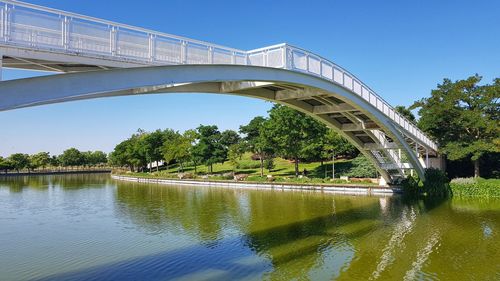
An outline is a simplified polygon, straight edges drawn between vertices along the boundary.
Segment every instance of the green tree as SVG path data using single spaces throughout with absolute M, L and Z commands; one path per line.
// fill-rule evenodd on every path
M 229 148 L 232 145 L 236 144 L 240 142 L 241 138 L 238 134 L 238 133 L 232 130 L 226 130 L 222 132 L 220 138 L 220 142 L 225 148 Z
M 197 155 L 194 152 L 195 147 L 193 146 L 196 144 L 197 140 L 199 137 L 199 135 L 197 131 L 193 129 L 189 129 L 184 132 L 183 135 L 190 144 L 188 153 L 189 155 L 189 159 L 192 163 L 194 167 L 194 171 L 196 175 L 197 171 L 197 167 L 202 161 L 202 159 Z
M 290 108 L 280 105 L 275 105 L 269 112 L 269 120 L 264 123 L 265 129 L 271 138 L 275 145 L 279 154 L 284 157 L 293 159 L 295 164 L 295 175 L 299 176 L 299 158 L 307 158 L 308 145 L 312 143 L 319 142 L 319 139 L 324 136 L 327 130 L 325 126 L 314 119 L 302 113 Z
M 239 164 L 239 160 L 241 159 L 243 152 L 242 147 L 241 149 L 242 144 L 241 143 L 237 143 L 229 146 L 228 153 L 228 159 L 230 164 L 232 168 L 233 176 Z
M 201 160 L 209 169 L 209 173 L 213 173 L 213 164 L 223 162 L 226 158 L 227 154 L 227 150 L 221 142 L 221 134 L 216 125 L 200 125 L 197 129 L 198 137 L 197 142 L 193 148 L 193 153 L 197 159 L 201 159 Z
M 21 153 L 17 153 L 13 154 L 8 157 L 8 161 L 9 161 L 13 169 L 15 169 L 19 174 L 19 171 L 23 169 L 28 167 L 29 163 L 29 155 Z
M 59 156 L 59 160 L 63 166 L 79 166 L 84 164 L 85 163 L 85 159 L 84 155 L 77 149 L 75 148 L 71 148 L 66 150 Z
M 453 82 L 446 78 L 436 89 L 431 92 L 431 97 L 422 99 L 414 104 L 411 108 L 419 108 L 419 127 L 437 140 L 442 150 L 450 160 L 469 159 L 474 163 L 474 176 L 480 177 L 480 161 L 484 154 L 500 152 L 500 106 L 499 102 L 500 94 L 500 78 L 495 79 L 492 85 L 478 85 L 482 78 L 477 75 Z
M 129 167 L 131 171 L 143 171 L 146 167 L 148 163 L 151 163 L 151 157 L 148 150 L 147 140 L 146 140 L 148 133 L 141 129 L 138 129 L 136 133 L 132 134 L 132 136 L 118 144 L 110 155 L 109 161 L 112 165 L 124 167 L 124 166 Z
M 160 150 L 162 159 L 165 161 L 164 163 L 168 171 L 169 164 L 176 159 L 174 158 L 176 157 L 172 156 L 166 155 L 165 146 L 166 144 L 175 140 L 179 137 L 180 133 L 171 129 L 167 129 L 162 132 L 163 137 L 162 138 L 163 142 Z
M 184 163 L 190 160 L 190 155 L 192 143 L 192 138 L 187 134 L 182 135 L 178 133 L 176 133 L 175 137 L 173 137 L 168 141 L 163 144 L 163 155 L 164 159 L 168 162 L 175 160 L 179 165 L 181 172 L 185 171 L 184 170 Z
M 12 169 L 12 165 L 11 162 L 7 159 L 0 156 L 0 170 L 3 170 L 5 174 L 6 172 L 7 174 L 8 170 Z
M 325 159 L 330 159 L 332 156 L 332 152 L 336 155 L 352 158 L 358 156 L 359 150 L 348 141 L 339 134 L 332 130 L 328 130 L 328 131 L 322 139 L 323 143 L 323 151 Z
M 403 116 L 409 120 L 413 122 L 416 122 L 416 118 L 414 114 L 412 113 L 410 109 L 403 106 L 399 105 L 394 108 L 396 112 L 400 113 Z
M 31 167 L 35 169 L 40 167 L 44 168 L 48 165 L 50 164 L 50 156 L 48 152 L 40 152 L 30 156 L 30 159 Z
M 271 137 L 269 136 L 269 132 L 264 125 L 267 120 L 261 116 L 257 116 L 251 120 L 248 124 L 240 127 L 240 133 L 246 135 L 243 139 L 246 150 L 251 152 L 255 154 L 259 159 L 260 163 L 260 176 L 263 177 L 264 173 L 264 161 L 267 159 L 271 159 L 274 153 L 274 146 Z
M 49 165 L 53 167 L 58 167 L 62 164 L 59 161 L 59 160 L 58 156 L 54 155 L 52 155 L 49 161 Z
M 121 142 L 115 146 L 114 150 L 110 153 L 109 160 L 110 164 L 114 166 L 125 167 L 125 166 L 129 167 L 132 172 L 134 168 L 132 164 L 130 155 L 128 154 L 131 143 L 130 139 L 128 139 Z
M 144 145 L 145 153 L 150 162 L 149 163 L 150 171 L 151 173 L 152 162 L 156 162 L 156 170 L 158 171 L 159 168 L 157 163 L 163 159 L 163 153 L 162 148 L 164 143 L 167 136 L 170 132 L 158 130 L 156 131 L 149 133 L 144 136 Z
M 101 151 L 94 151 L 90 152 L 90 150 L 86 160 L 86 163 L 91 166 L 95 166 L 100 164 L 104 164 L 108 162 L 107 154 Z

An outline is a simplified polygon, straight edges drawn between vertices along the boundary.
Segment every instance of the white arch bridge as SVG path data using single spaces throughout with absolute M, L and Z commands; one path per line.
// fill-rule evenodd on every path
M 0 0 L 0 67 L 62 72 L 66 74 L 13 80 L 0 82 L 0 111 L 44 104 L 112 96 L 156 93 L 191 92 L 231 94 L 259 98 L 284 104 L 299 110 L 315 118 L 340 133 L 373 162 L 386 182 L 394 182 L 404 177 L 414 170 L 422 178 L 425 167 L 441 167 L 441 159 L 437 152 L 437 145 L 372 90 L 353 75 L 334 63 L 310 52 L 287 44 L 281 44 L 249 51 L 235 49 L 62 11 L 20 2 Z

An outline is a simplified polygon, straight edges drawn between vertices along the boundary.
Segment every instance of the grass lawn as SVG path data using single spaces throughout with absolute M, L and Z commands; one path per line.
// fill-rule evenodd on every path
M 331 177 L 332 173 L 332 161 L 324 162 L 323 167 L 320 162 L 299 163 L 299 172 L 302 173 L 306 168 L 309 177 L 320 178 L 325 178 L 325 170 L 326 168 L 327 177 Z M 294 162 L 292 161 L 280 158 L 274 158 L 274 169 L 270 171 L 264 168 L 264 174 L 280 177 L 295 176 L 294 167 Z M 250 176 L 260 176 L 260 161 L 251 159 L 251 153 L 245 153 L 239 162 L 239 168 L 235 169 L 237 174 L 246 174 Z M 340 159 L 335 161 L 335 175 L 337 179 L 340 176 L 352 166 L 351 160 Z M 213 165 L 213 174 L 222 174 L 232 172 L 233 168 L 230 163 L 227 161 L 222 164 L 218 163 Z M 179 165 L 170 165 L 168 170 L 164 168 L 157 173 L 161 174 L 177 174 L 179 171 Z M 208 167 L 204 165 L 197 166 L 197 174 L 208 174 Z M 185 173 L 194 173 L 194 166 L 188 166 L 183 168 Z
M 345 184 L 346 182 L 342 180 L 331 181 L 332 171 L 332 161 L 322 163 L 318 162 L 299 163 L 299 171 L 301 175 L 306 168 L 307 172 L 307 178 L 296 178 L 294 170 L 294 162 L 286 159 L 278 158 L 274 158 L 274 168 L 270 171 L 264 168 L 264 177 L 260 177 L 260 161 L 251 159 L 251 153 L 245 153 L 239 162 L 236 170 L 236 174 L 244 174 L 248 176 L 244 181 L 261 182 L 267 181 L 267 175 L 272 175 L 275 182 L 299 183 L 314 183 L 318 184 L 325 183 L 341 183 Z M 144 177 L 165 178 L 176 178 L 180 170 L 178 165 L 170 165 L 169 168 L 163 167 L 157 173 L 154 168 L 152 173 L 127 173 L 133 175 Z M 233 166 L 227 161 L 223 163 L 218 163 L 213 165 L 213 173 L 210 177 L 211 180 L 232 180 L 232 176 L 227 175 L 233 171 Z M 353 167 L 352 160 L 341 159 L 335 161 L 335 178 L 337 179 Z M 197 166 L 197 177 L 208 174 L 208 167 L 204 165 Z M 194 166 L 188 166 L 184 168 L 184 173 L 189 173 L 194 174 Z M 369 181 L 358 181 L 355 183 L 366 184 L 373 184 Z

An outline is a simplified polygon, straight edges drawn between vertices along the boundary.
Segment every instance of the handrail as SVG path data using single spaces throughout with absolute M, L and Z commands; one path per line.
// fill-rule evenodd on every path
M 0 0 L 0 44 L 13 45 L 32 48 L 75 53 L 81 55 L 100 56 L 104 55 L 119 60 L 132 60 L 144 64 L 238 64 L 280 68 L 311 74 L 338 84 L 363 98 L 397 124 L 403 133 L 412 136 L 427 147 L 437 150 L 437 145 L 432 141 L 412 122 L 397 112 L 391 105 L 354 75 L 331 61 L 304 49 L 289 45 L 284 43 L 247 51 L 231 48 L 219 45 L 105 20 L 13 0 Z M 29 17 L 23 16 L 23 12 L 31 13 Z
M 224 46 L 200 40 L 193 39 L 185 37 L 162 32 L 155 31 L 153 30 L 125 24 L 89 16 L 84 15 L 72 12 L 65 11 L 53 8 L 42 6 L 30 3 L 13 0 L 1 0 L 0 3 L 13 4 L 11 5 L 29 8 L 36 10 L 52 13 L 69 17 L 82 19 L 90 21 L 123 28 L 127 29 L 161 36 L 190 42 L 229 50 L 239 52 L 246 52 L 243 50 L 237 49 Z
M 413 135 L 422 141 L 428 146 L 433 149 L 437 151 L 437 145 L 424 134 L 416 125 L 416 124 L 400 114 L 386 101 L 379 95 L 373 90 L 354 75 L 340 66 L 333 62 L 309 51 L 301 48 L 289 45 L 283 44 L 292 50 L 297 50 L 309 56 L 313 56 L 319 59 L 320 64 L 325 62 L 332 66 L 332 77 L 326 77 L 322 72 L 318 73 L 309 70 L 309 64 L 307 64 L 307 69 L 299 69 L 304 70 L 311 74 L 325 78 L 330 81 L 341 85 L 356 93 L 354 89 L 354 83 L 352 83 L 352 87 L 349 87 L 343 83 L 336 82 L 333 76 L 333 69 L 337 69 L 345 75 L 346 74 L 354 81 L 358 83 L 360 87 L 360 91 L 364 88 L 369 92 L 368 97 L 370 97 L 370 94 L 375 96 L 379 100 L 387 107 L 389 112 L 392 111 L 395 116 L 399 116 L 397 121 L 395 117 L 391 117 L 390 114 L 386 114 L 382 109 L 382 112 L 404 129 L 409 131 Z M 373 105 L 373 104 L 370 100 L 365 98 L 361 93 L 358 94 Z M 407 129 L 404 123 L 406 121 L 411 129 Z M 400 120 L 404 121 L 402 125 Z

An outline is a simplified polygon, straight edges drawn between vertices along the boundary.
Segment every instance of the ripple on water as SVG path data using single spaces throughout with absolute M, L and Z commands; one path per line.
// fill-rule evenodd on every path
M 500 276 L 499 244 L 500 204 L 490 202 L 456 201 L 431 206 L 425 202 L 406 202 L 397 197 L 342 196 L 309 192 L 285 192 L 261 190 L 235 190 L 218 188 L 174 187 L 118 182 L 111 184 L 105 175 L 73 178 L 46 177 L 36 181 L 38 187 L 30 187 L 30 181 L 22 181 L 20 190 L 14 182 L 0 182 L 0 279 L 11 280 L 195 280 L 256 280 L 265 279 L 291 280 L 304 278 L 314 280 L 392 279 L 458 280 L 465 278 L 476 278 L 480 280 L 493 280 Z

